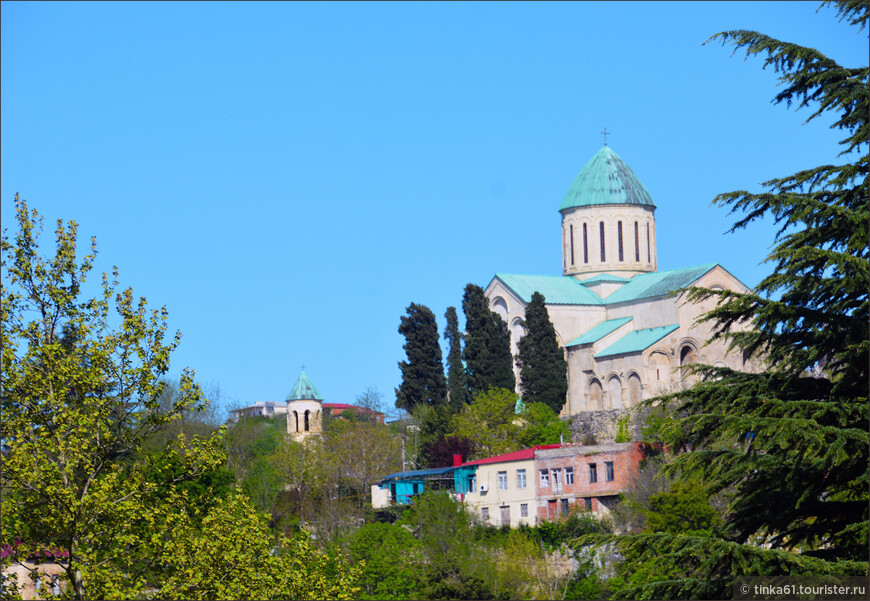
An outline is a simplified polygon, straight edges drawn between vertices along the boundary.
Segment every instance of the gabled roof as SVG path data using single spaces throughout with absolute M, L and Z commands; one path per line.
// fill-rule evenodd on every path
M 611 304 L 667 295 L 669 292 L 687 287 L 718 265 L 715 263 L 673 270 L 639 274 L 606 298 L 606 304 Z
M 477 460 L 469 462 L 463 463 L 461 467 L 476 465 L 499 463 L 513 461 L 526 460 L 533 459 L 536 450 L 545 449 L 559 448 L 561 444 L 551 444 L 549 445 L 537 445 L 533 447 L 509 453 Z
M 560 211 L 570 208 L 595 205 L 620 204 L 645 205 L 655 208 L 655 204 L 650 195 L 637 176 L 625 162 L 609 146 L 604 146 L 588 161 L 574 181 L 565 196 L 559 208 Z
M 609 346 L 594 355 L 597 358 L 627 353 L 641 352 L 652 345 L 665 336 L 678 328 L 679 324 L 674 324 L 653 328 L 637 330 L 630 332 Z
M 313 400 L 322 401 L 322 398 L 303 370 L 299 378 L 291 391 L 285 400 L 288 402 L 296 400 Z
M 632 317 L 622 318 L 604 321 L 579 337 L 571 341 L 564 346 L 568 347 L 585 344 L 594 343 L 617 329 L 628 322 L 632 321 Z
M 589 290 L 573 277 L 565 276 L 544 276 L 497 273 L 495 277 L 501 281 L 525 303 L 529 303 L 534 292 L 540 292 L 545 298 L 546 304 L 589 305 L 603 305 L 602 299 L 593 292 Z

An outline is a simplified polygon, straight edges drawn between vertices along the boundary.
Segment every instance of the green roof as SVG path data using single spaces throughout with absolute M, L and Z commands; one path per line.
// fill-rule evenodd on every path
M 604 321 L 579 337 L 566 344 L 566 347 L 592 343 L 597 341 L 609 334 L 628 322 L 632 321 L 632 317 L 622 318 Z
M 560 211 L 570 208 L 595 205 L 622 204 L 644 205 L 656 208 L 652 198 L 637 176 L 625 162 L 608 146 L 604 146 L 586 164 L 572 184 L 559 207 Z
M 620 354 L 640 352 L 649 347 L 665 336 L 677 329 L 680 325 L 667 325 L 653 328 L 631 331 L 611 345 L 594 355 L 595 359 Z
M 303 370 L 299 378 L 291 391 L 285 400 L 287 402 L 298 400 L 312 400 L 323 401 L 317 390 L 311 382 Z
M 606 303 L 611 304 L 667 295 L 669 292 L 687 287 L 700 277 L 718 265 L 716 263 L 667 271 L 645 273 L 636 276 L 623 286 L 607 297 Z
M 497 273 L 495 277 L 499 279 L 519 297 L 525 303 L 529 303 L 534 292 L 540 292 L 545 298 L 546 304 L 589 305 L 603 305 L 602 299 L 593 292 L 589 290 L 573 277 L 565 276 L 544 276 L 509 274 Z
M 611 283 L 624 283 L 629 281 L 631 279 L 605 273 L 582 281 L 580 282 L 585 286 L 589 286 L 604 282 Z

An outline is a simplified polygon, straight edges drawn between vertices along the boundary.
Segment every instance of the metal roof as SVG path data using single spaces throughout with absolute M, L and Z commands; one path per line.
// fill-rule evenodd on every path
M 529 303 L 534 292 L 540 292 L 545 298 L 546 304 L 591 305 L 600 305 L 604 304 L 601 298 L 581 284 L 577 279 L 569 276 L 541 276 L 497 273 L 495 277 L 499 279 L 518 296 L 525 303 Z
M 288 402 L 296 400 L 313 400 L 322 401 L 322 398 L 303 370 L 299 378 L 291 391 L 285 400 Z
M 625 162 L 608 146 L 604 146 L 586 164 L 572 184 L 559 207 L 560 211 L 570 208 L 595 205 L 622 204 L 644 205 L 656 208 L 652 198 L 637 176 Z
M 587 286 L 596 284 L 604 282 L 625 283 L 631 279 L 606 273 L 581 281 L 581 284 Z
M 686 287 L 718 265 L 715 263 L 673 270 L 639 274 L 606 298 L 606 303 L 611 304 L 667 295 L 669 292 Z
M 450 466 L 452 467 L 436 468 L 432 469 L 398 472 L 390 474 L 381 478 L 380 483 L 382 483 L 393 480 L 399 481 L 397 480 L 412 478 L 412 479 L 435 475 L 442 475 L 454 471 L 458 466 Z
M 499 463 L 513 461 L 533 459 L 537 450 L 559 448 L 562 444 L 551 444 L 547 445 L 540 445 L 501 455 L 489 457 L 469 462 L 463 463 L 461 467 L 476 465 Z
M 628 322 L 632 321 L 633 317 L 622 318 L 604 321 L 579 337 L 566 344 L 567 347 L 585 344 L 594 343 L 617 329 Z
M 674 324 L 652 328 L 632 331 L 598 353 L 593 356 L 599 358 L 615 355 L 629 353 L 641 352 L 652 345 L 665 336 L 679 328 L 679 324 Z

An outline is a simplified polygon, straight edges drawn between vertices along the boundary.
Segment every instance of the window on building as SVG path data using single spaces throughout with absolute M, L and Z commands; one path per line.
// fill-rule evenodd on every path
M 551 469 L 552 475 L 553 486 L 559 487 L 561 483 L 561 468 Z
M 570 247 L 570 265 L 574 266 L 574 242 L 573 225 L 569 225 Z
M 587 496 L 584 500 L 585 509 L 588 511 L 592 511 L 593 507 L 592 502 L 592 498 Z
M 526 469 L 517 469 L 517 489 L 526 489 Z
M 618 241 L 618 259 L 620 262 L 624 261 L 623 244 L 623 232 L 622 223 L 620 220 L 617 225 Z
M 565 469 L 565 484 L 568 485 L 573 485 L 574 483 L 574 478 L 573 469 L 572 467 L 568 467 L 566 468 Z
M 540 470 L 540 486 L 543 488 L 549 487 L 549 474 L 548 470 Z
M 561 515 L 563 516 L 567 516 L 569 512 L 569 504 L 568 499 L 561 499 Z
M 476 475 L 472 475 L 468 477 L 468 483 L 469 493 L 477 492 L 476 491 Z
M 647 252 L 648 258 L 647 260 L 649 264 L 651 261 L 651 252 L 650 250 L 651 246 L 650 239 L 650 226 L 648 222 L 647 225 Z
M 605 245 L 605 227 L 603 221 L 599 223 L 600 250 L 600 262 L 606 262 Z
M 498 490 L 507 490 L 507 471 L 499 471 L 497 475 L 498 477 Z
M 593 463 L 589 463 L 589 483 L 597 483 L 597 464 Z
M 310 411 L 306 410 L 304 414 L 304 429 L 306 432 L 309 431 L 309 419 Z
M 605 462 L 606 477 L 606 481 L 614 481 L 614 474 L 613 461 L 609 462 Z
M 481 517 L 484 522 L 488 522 L 489 518 L 489 508 L 485 507 L 481 508 Z
M 634 224 L 635 259 L 636 263 L 640 261 L 639 240 L 639 225 L 637 221 L 635 221 Z
M 520 518 L 524 518 L 528 517 L 528 504 L 523 502 L 520 506 Z
M 584 263 L 589 263 L 588 254 L 588 242 L 587 229 L 587 225 L 585 222 L 583 225 L 583 249 Z

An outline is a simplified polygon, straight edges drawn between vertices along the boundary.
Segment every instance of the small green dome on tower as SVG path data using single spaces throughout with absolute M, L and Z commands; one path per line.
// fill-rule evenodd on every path
M 291 391 L 285 400 L 285 402 L 290 402 L 296 400 L 312 400 L 323 401 L 317 390 L 311 382 L 303 370 L 299 378 Z
M 637 205 L 656 206 L 647 190 L 633 171 L 611 148 L 605 145 L 587 163 L 576 178 L 565 196 L 559 208 L 560 211 L 571 208 L 595 205 L 630 204 Z

